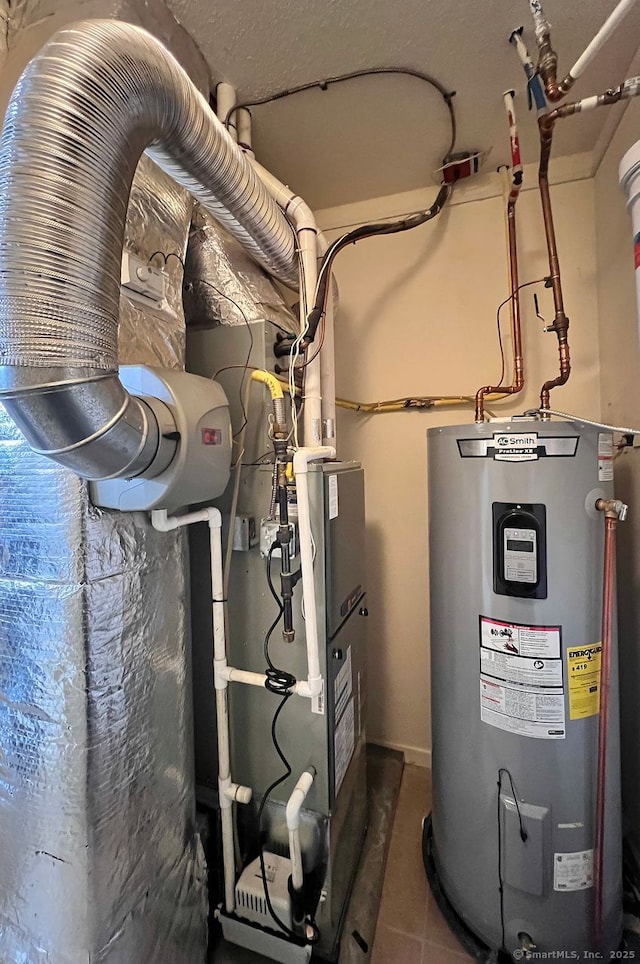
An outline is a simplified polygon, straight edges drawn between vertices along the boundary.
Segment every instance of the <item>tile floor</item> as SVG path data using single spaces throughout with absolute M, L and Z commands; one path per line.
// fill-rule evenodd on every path
M 431 770 L 408 765 L 404 769 L 395 817 L 386 868 L 371 964 L 460 964 L 471 959 L 460 946 L 449 930 L 432 897 L 426 880 L 421 850 L 422 818 L 430 810 L 431 788 Z

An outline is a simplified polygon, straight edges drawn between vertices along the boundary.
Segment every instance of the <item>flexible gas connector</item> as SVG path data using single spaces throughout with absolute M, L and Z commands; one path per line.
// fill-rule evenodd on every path
M 284 395 L 282 387 L 275 375 L 265 370 L 254 370 L 251 375 L 252 379 L 265 385 L 270 392 L 273 404 L 274 417 L 278 431 L 286 430 L 286 419 L 284 403 Z

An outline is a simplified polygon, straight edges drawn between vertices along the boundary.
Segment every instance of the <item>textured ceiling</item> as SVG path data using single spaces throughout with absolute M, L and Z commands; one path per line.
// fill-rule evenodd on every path
M 258 0 L 168 0 L 177 17 L 194 36 L 210 66 L 213 82 L 225 80 L 237 87 L 239 98 L 247 100 L 331 75 L 374 66 L 408 66 L 431 73 L 456 94 L 458 149 L 478 148 L 490 152 L 486 164 L 490 169 L 507 160 L 508 147 L 501 93 L 515 87 L 525 162 L 536 159 L 537 139 L 533 116 L 527 116 L 525 78 L 507 36 L 523 23 L 531 51 L 534 47 L 528 0 Z M 359 79 L 321 91 L 317 89 L 254 109 L 254 145 L 260 160 L 299 192 L 316 209 L 416 188 L 431 182 L 449 138 L 448 115 L 440 95 L 414 78 L 385 76 Z M 569 68 L 615 5 L 615 0 L 546 0 L 545 11 L 553 26 L 553 39 L 563 72 Z M 578 98 L 621 82 L 640 44 L 640 6 L 638 2 L 574 91 Z M 559 126 L 554 152 L 561 155 L 592 150 L 605 120 L 605 109 L 563 121 Z

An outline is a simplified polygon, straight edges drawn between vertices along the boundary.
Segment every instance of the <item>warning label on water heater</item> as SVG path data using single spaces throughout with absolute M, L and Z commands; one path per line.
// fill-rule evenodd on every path
M 614 452 L 613 445 L 613 436 L 608 433 L 600 433 L 598 436 L 598 478 L 600 482 L 613 480 L 614 476 L 613 467 Z
M 565 739 L 565 699 L 563 669 L 561 654 L 561 626 L 530 626 L 497 620 L 480 616 L 480 697 L 482 722 L 519 735 L 540 739 Z

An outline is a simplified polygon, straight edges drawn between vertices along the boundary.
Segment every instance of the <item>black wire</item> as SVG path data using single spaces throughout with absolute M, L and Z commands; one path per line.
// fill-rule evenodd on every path
M 285 693 L 274 714 L 271 726 L 271 740 L 280 760 L 285 768 L 285 772 L 272 783 L 263 794 L 258 811 L 257 821 L 259 840 L 259 854 L 262 882 L 266 902 L 270 915 L 281 930 L 290 938 L 302 946 L 306 944 L 317 944 L 320 938 L 320 933 L 314 920 L 309 919 L 305 920 L 305 925 L 312 928 L 314 935 L 310 938 L 302 938 L 281 921 L 274 909 L 271 902 L 267 882 L 262 839 L 262 819 L 265 806 L 271 793 L 291 775 L 292 769 L 279 744 L 276 729 L 279 716 L 290 697 L 291 693 Z
M 309 920 L 304 923 L 313 929 L 313 938 L 303 939 L 280 920 L 271 903 L 266 876 L 262 838 L 262 818 L 265 806 L 271 793 L 291 775 L 291 767 L 279 744 L 276 729 L 279 716 L 291 695 L 297 679 L 291 674 L 277 668 L 272 662 L 269 652 L 269 641 L 284 612 L 284 607 L 271 579 L 271 563 L 274 551 L 279 545 L 275 541 L 269 548 L 266 564 L 266 572 L 268 587 L 278 607 L 277 616 L 266 633 L 264 643 L 264 653 L 268 668 L 266 674 L 265 688 L 271 692 L 282 697 L 273 717 L 271 727 L 271 738 L 277 754 L 286 771 L 272 783 L 263 794 L 259 807 L 257 819 L 259 842 L 259 854 L 262 880 L 266 903 L 270 914 L 275 922 L 287 936 L 302 944 L 308 943 L 316 944 L 321 936 L 314 921 Z
M 450 143 L 444 158 L 444 163 L 448 161 L 455 148 L 457 133 L 456 119 L 453 104 L 454 91 L 449 91 L 442 83 L 432 76 L 424 72 L 406 67 L 373 67 L 354 71 L 284 89 L 273 94 L 255 100 L 238 103 L 229 110 L 224 121 L 225 126 L 228 130 L 232 115 L 238 110 L 266 104 L 315 88 L 326 91 L 330 84 L 335 84 L 366 76 L 385 75 L 404 75 L 416 78 L 428 84 L 440 93 L 448 109 L 451 129 L 451 136 Z
M 512 292 L 504 301 L 500 303 L 497 309 L 496 318 L 498 339 L 501 357 L 501 376 L 497 388 L 501 388 L 505 375 L 506 365 L 500 318 L 500 313 L 505 306 L 514 300 L 515 293 L 526 287 L 538 284 L 544 283 L 547 279 L 539 279 L 522 284 L 517 287 L 516 292 Z
M 169 259 L 172 257 L 177 259 L 181 265 L 184 272 L 185 263 L 182 257 L 178 254 L 174 252 L 166 253 L 160 250 L 157 250 L 149 257 L 148 262 L 150 263 L 156 255 L 160 255 L 163 257 L 165 266 L 167 265 Z
M 243 371 L 240 383 L 239 394 L 239 398 L 243 419 L 242 424 L 233 435 L 233 439 L 237 439 L 248 423 L 248 418 L 243 399 L 243 389 L 254 345 L 254 338 L 250 323 L 245 312 L 234 300 L 210 282 L 201 278 L 190 278 L 184 289 L 189 290 L 187 285 L 195 283 L 203 284 L 209 287 L 219 295 L 224 298 L 234 306 L 242 316 L 250 337 L 250 342 L 245 363 L 242 367 Z
M 442 210 L 451 194 L 452 186 L 448 184 L 442 184 L 434 202 L 429 209 L 392 222 L 382 222 L 363 225 L 336 239 L 325 252 L 320 267 L 316 289 L 314 306 L 308 316 L 308 331 L 305 337 L 305 348 L 314 338 L 318 327 L 326 311 L 332 264 L 339 252 L 345 247 L 369 237 L 392 234 L 410 230 L 423 224 L 436 217 Z
M 279 547 L 277 542 L 273 542 L 269 549 L 266 562 L 266 572 L 268 587 L 278 607 L 278 614 L 265 635 L 263 650 L 267 664 L 265 688 L 276 695 L 289 696 L 297 681 L 296 677 L 292 674 L 275 666 L 270 657 L 269 648 L 270 639 L 284 613 L 284 606 L 273 584 L 271 576 L 271 565 L 273 553 Z
M 498 770 L 497 818 L 498 826 L 498 878 L 502 940 L 501 949 L 505 951 L 505 925 L 504 902 L 504 884 L 502 876 L 502 849 L 501 826 L 501 805 L 502 783 L 503 774 L 508 776 L 515 804 L 519 822 L 521 840 L 525 844 L 529 836 L 524 826 L 517 795 L 512 775 L 508 769 L 501 767 Z

